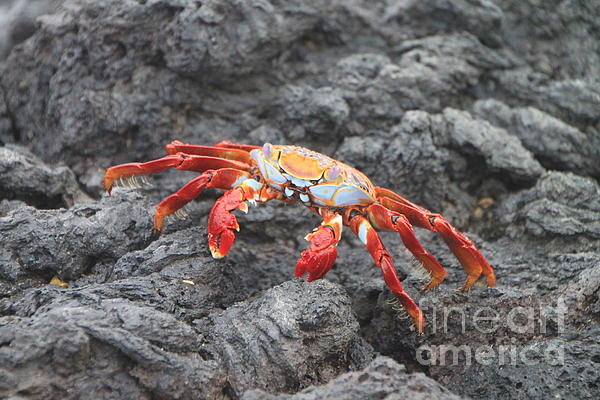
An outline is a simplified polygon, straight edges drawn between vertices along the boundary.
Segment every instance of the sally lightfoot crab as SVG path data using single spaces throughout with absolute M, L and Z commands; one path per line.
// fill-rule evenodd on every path
M 334 264 L 343 226 L 349 226 L 367 248 L 376 264 L 381 270 L 386 284 L 413 319 L 419 333 L 423 333 L 425 322 L 422 312 L 401 285 L 390 255 L 379 238 L 377 231 L 398 231 L 405 246 L 430 274 L 431 279 L 422 290 L 428 290 L 437 286 L 445 279 L 446 272 L 436 259 L 420 245 L 411 226 L 438 232 L 465 269 L 468 278 L 460 290 L 467 292 L 483 273 L 488 286 L 495 286 L 495 276 L 492 268 L 470 240 L 446 221 L 441 215 L 433 213 L 409 201 L 388 189 L 374 186 L 363 173 L 341 162 L 316 152 L 298 146 L 265 144 L 261 147 L 223 141 L 213 146 L 200 146 L 174 141 L 166 146 L 167 156 L 144 163 L 128 163 L 109 168 L 104 177 L 104 187 L 110 194 L 116 179 L 158 172 L 168 168 L 199 172 L 201 174 L 157 205 L 153 224 L 160 233 L 165 217 L 176 212 L 200 194 L 204 188 L 219 188 L 227 191 L 218 199 L 210 212 L 208 220 L 208 243 L 214 259 L 224 257 L 232 245 L 239 226 L 231 210 L 249 211 L 247 203 L 275 200 L 300 202 L 320 216 L 324 221 L 306 237 L 310 244 L 309 249 L 303 251 L 296 265 L 295 276 L 301 277 L 308 273 L 308 282 L 322 278 Z

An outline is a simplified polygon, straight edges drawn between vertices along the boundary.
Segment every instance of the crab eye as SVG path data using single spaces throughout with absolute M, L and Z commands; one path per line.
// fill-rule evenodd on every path
M 330 168 L 327 172 L 327 178 L 330 180 L 334 180 L 338 178 L 341 172 L 341 170 L 339 166 L 335 165 L 334 166 Z
M 267 158 L 271 158 L 272 154 L 272 145 L 269 143 L 265 143 L 262 148 L 262 150 L 264 154 Z

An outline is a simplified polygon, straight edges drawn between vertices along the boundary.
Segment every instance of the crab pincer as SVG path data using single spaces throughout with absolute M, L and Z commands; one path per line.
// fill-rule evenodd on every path
M 213 258 L 222 258 L 227 254 L 233 243 L 235 238 L 234 230 L 239 231 L 239 226 L 235 216 L 230 212 L 236 209 L 240 209 L 244 212 L 248 212 L 248 206 L 244 201 L 244 191 L 240 188 L 235 188 L 225 193 L 221 198 L 219 198 L 211 210 L 209 215 L 208 226 L 208 241 L 210 250 Z
M 324 222 L 311 233 L 304 238 L 310 242 L 310 248 L 302 252 L 300 258 L 297 263 L 295 274 L 296 277 L 302 277 L 308 271 L 308 282 L 322 278 L 332 267 L 337 257 L 337 245 L 341 236 L 342 226 L 342 217 L 338 214 L 331 214 L 324 218 Z

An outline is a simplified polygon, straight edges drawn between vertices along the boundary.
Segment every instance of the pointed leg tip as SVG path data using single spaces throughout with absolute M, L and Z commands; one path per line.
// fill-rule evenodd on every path
M 429 283 L 425 285 L 422 289 L 419 290 L 420 293 L 423 293 L 428 291 L 437 287 L 441 284 L 444 279 L 445 278 L 439 279 L 438 279 L 432 278 Z
M 103 183 L 104 190 L 109 194 L 107 195 L 111 195 L 114 183 L 113 180 L 109 179 L 105 177 Z
M 226 254 L 223 253 L 219 251 L 219 249 L 213 247 L 209 247 L 211 254 L 214 259 L 219 259 L 224 258 Z
M 162 233 L 164 226 L 164 218 L 161 216 L 155 216 L 154 221 L 154 229 L 156 232 L 156 233 L 160 235 Z
M 425 327 L 425 319 L 423 315 L 419 309 L 419 314 L 415 316 L 413 316 L 413 318 L 415 322 L 415 327 L 417 332 L 417 336 L 422 336 L 424 335 Z

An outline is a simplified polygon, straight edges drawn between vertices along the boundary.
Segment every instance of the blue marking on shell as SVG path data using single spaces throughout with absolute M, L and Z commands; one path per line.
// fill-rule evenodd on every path
M 373 201 L 372 197 L 366 192 L 357 186 L 345 184 L 339 185 L 325 184 L 321 184 L 310 187 L 310 191 L 316 203 L 323 205 L 339 206 L 356 205 L 364 205 L 372 203 Z
M 267 162 L 265 162 L 265 167 L 267 174 L 266 179 L 274 182 L 280 185 L 286 184 L 287 180 L 277 169 Z
M 334 196 L 334 200 L 335 206 L 341 206 L 363 204 L 361 205 L 373 203 L 373 201 L 370 195 L 363 190 L 355 186 L 349 185 L 342 185 L 336 192 Z
M 339 187 L 338 185 L 319 184 L 321 185 L 316 185 L 310 188 L 311 193 L 316 199 L 327 201 L 327 202 L 331 201 L 335 193 Z
M 264 156 L 261 150 L 255 149 L 250 152 L 250 156 L 256 161 L 257 165 L 262 176 L 265 177 L 267 176 L 265 166 L 265 161 Z

